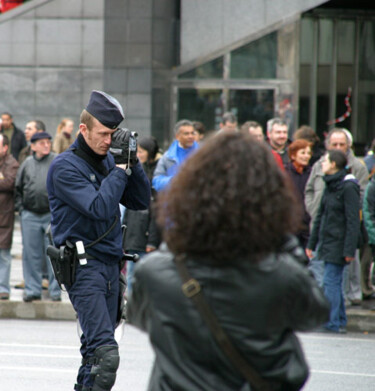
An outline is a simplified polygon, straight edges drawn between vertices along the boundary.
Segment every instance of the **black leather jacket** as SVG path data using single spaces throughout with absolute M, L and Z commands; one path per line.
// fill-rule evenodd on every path
M 201 259 L 188 259 L 187 266 L 192 276 L 198 280 L 202 287 L 206 300 L 234 344 L 265 379 L 271 379 L 280 384 L 280 390 L 299 390 L 308 378 L 308 368 L 299 341 L 294 332 L 314 329 L 328 320 L 329 306 L 322 292 L 305 268 L 289 254 L 271 255 L 256 265 L 247 260 L 228 260 L 228 267 L 211 267 Z M 192 302 L 184 296 L 181 290 L 181 281 L 173 261 L 173 255 L 164 248 L 146 257 L 136 265 L 132 293 L 128 303 L 128 316 L 130 323 L 149 333 L 156 357 L 148 390 L 180 390 L 199 391 L 204 390 L 220 391 L 239 390 L 246 386 L 246 381 L 223 354 Z

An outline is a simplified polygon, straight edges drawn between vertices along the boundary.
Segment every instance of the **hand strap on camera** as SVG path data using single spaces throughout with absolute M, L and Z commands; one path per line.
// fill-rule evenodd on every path
M 234 346 L 218 321 L 217 317 L 211 310 L 204 297 L 200 284 L 196 279 L 192 278 L 185 263 L 186 256 L 181 254 L 175 257 L 175 263 L 180 276 L 183 282 L 182 289 L 183 292 L 186 297 L 192 300 L 201 316 L 212 333 L 221 349 L 229 359 L 234 367 L 238 369 L 241 374 L 245 377 L 255 391 L 271 391 L 276 389 L 272 383 L 263 379 L 257 371 L 246 361 L 242 355 Z

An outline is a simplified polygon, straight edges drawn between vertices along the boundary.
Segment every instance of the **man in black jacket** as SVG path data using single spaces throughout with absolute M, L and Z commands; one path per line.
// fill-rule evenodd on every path
M 25 136 L 22 130 L 15 126 L 11 113 L 5 112 L 1 116 L 1 128 L 0 132 L 6 135 L 10 141 L 10 152 L 17 161 L 20 151 L 27 145 L 26 141 Z

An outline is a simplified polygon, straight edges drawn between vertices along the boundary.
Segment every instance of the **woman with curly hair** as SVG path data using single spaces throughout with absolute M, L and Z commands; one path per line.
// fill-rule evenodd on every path
M 240 390 L 249 389 L 245 378 L 222 351 L 192 302 L 182 293 L 182 282 L 174 260 L 182 258 L 192 278 L 198 281 L 206 301 L 234 345 L 243 357 L 265 380 L 273 383 L 273 390 L 300 390 L 308 376 L 308 368 L 295 330 L 312 330 L 328 319 L 328 305 L 321 291 L 302 265 L 284 247 L 285 235 L 291 233 L 300 214 L 295 205 L 293 193 L 266 146 L 254 140 L 251 136 L 233 132 L 220 134 L 206 141 L 183 165 L 166 192 L 160 194 L 158 218 L 166 245 L 143 259 L 135 268 L 132 293 L 128 302 L 128 320 L 135 326 L 149 333 L 156 357 L 149 385 L 149 390 Z

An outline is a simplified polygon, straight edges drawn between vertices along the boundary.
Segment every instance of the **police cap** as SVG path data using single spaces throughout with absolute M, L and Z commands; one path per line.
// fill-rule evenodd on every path
M 91 94 L 89 102 L 86 108 L 86 111 L 96 118 L 100 123 L 107 127 L 112 129 L 116 129 L 125 117 L 123 109 L 121 105 L 118 100 L 102 91 L 93 90 Z

